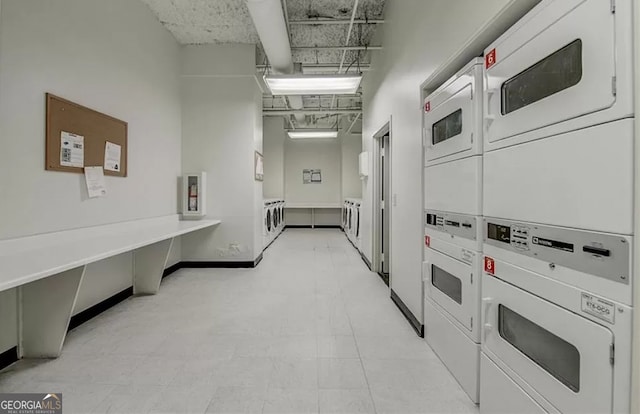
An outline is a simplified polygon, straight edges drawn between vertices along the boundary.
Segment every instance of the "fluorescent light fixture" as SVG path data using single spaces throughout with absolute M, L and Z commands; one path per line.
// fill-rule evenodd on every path
M 266 75 L 264 78 L 266 84 L 274 95 L 307 95 L 330 94 L 353 94 L 357 92 L 362 77 L 361 75 L 341 74 L 322 75 L 322 74 L 298 74 L 294 75 Z
M 337 138 L 339 132 L 335 130 L 308 129 L 306 130 L 293 130 L 288 132 L 289 137 L 292 139 L 316 139 L 333 138 Z

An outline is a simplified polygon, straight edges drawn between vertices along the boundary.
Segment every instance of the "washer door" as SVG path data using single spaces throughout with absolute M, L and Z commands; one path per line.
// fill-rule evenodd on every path
M 610 359 L 613 336 L 611 331 L 600 325 L 486 273 L 483 276 L 483 349 L 494 362 L 513 371 L 518 377 L 513 379 L 525 386 L 531 387 L 558 410 L 564 413 L 610 413 L 612 409 L 613 369 Z M 531 272 L 531 277 L 539 277 Z M 502 263 L 495 263 L 497 268 Z
M 272 231 L 272 211 L 270 208 L 267 213 L 267 219 L 266 217 L 267 225 L 267 231 L 270 232 Z

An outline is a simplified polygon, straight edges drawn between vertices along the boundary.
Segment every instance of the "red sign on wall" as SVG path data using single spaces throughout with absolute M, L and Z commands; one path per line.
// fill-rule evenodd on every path
M 493 258 L 486 256 L 484 258 L 484 271 L 487 273 L 494 275 L 495 273 L 495 263 Z
M 425 103 L 425 112 L 429 112 L 431 109 L 430 101 L 429 101 Z
M 485 66 L 487 69 L 494 65 L 496 62 L 496 50 L 494 47 L 485 57 Z
M 425 236 L 425 245 L 428 247 L 430 247 L 430 236 L 426 235 Z

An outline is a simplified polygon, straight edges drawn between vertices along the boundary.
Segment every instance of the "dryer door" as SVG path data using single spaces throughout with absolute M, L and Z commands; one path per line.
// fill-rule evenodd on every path
M 616 43 L 615 30 L 616 14 L 611 12 L 611 2 L 594 0 L 551 0 L 543 7 L 534 9 L 517 28 L 510 30 L 486 50 L 485 90 L 486 100 L 485 133 L 489 143 L 605 109 L 614 105 L 616 98 L 612 83 L 616 74 Z
M 477 315 L 478 310 L 479 292 L 476 288 L 480 280 L 473 280 L 474 272 L 472 265 L 430 248 L 425 251 L 426 261 L 423 266 L 426 293 L 435 303 L 439 305 L 465 328 L 467 334 L 471 336 L 475 324 L 479 323 Z M 438 243 L 438 239 L 431 239 L 431 246 L 435 247 Z M 454 247 L 458 252 L 465 249 Z
M 425 155 L 427 161 L 433 161 L 440 158 L 460 153 L 470 153 L 473 148 L 474 136 L 478 118 L 474 105 L 475 99 L 481 100 L 480 95 L 474 94 L 475 76 L 481 77 L 481 67 L 478 65 L 461 75 L 444 89 L 429 96 L 424 108 L 429 108 L 424 117 Z
M 517 287 L 485 273 L 483 277 L 483 349 L 496 363 L 513 371 L 517 376 L 514 380 L 524 386 L 530 386 L 562 413 L 610 413 L 612 409 L 613 369 L 610 352 L 613 342 L 612 332 L 604 327 Z M 541 277 L 532 273 L 530 277 Z

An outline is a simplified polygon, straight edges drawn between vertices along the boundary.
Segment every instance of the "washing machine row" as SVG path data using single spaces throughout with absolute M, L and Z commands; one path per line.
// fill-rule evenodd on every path
M 633 162 L 632 0 L 544 0 L 486 49 L 481 71 L 476 59 L 425 100 L 423 141 L 425 149 L 425 324 L 427 340 L 474 401 L 478 390 L 482 413 L 540 412 L 630 412 L 632 286 Z M 471 376 L 480 356 L 480 380 Z M 478 72 L 482 73 L 482 87 L 478 83 Z
M 342 211 L 342 227 L 348 239 L 357 250 L 361 253 L 361 213 L 360 215 L 362 200 L 360 199 L 354 199 L 348 198 L 344 200 Z
M 284 200 L 280 199 L 265 199 L 264 201 L 263 242 L 264 248 L 268 247 L 280 234 L 284 230 L 285 222 L 284 218 L 285 206 Z

